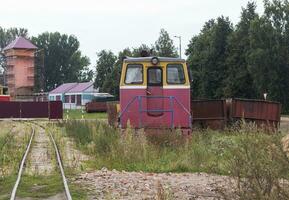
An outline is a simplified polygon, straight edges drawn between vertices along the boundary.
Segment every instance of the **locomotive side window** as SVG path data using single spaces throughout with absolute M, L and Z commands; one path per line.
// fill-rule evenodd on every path
M 185 82 L 185 77 L 184 72 L 183 65 L 179 64 L 168 64 L 167 67 L 167 83 L 170 84 L 184 84 Z
M 128 84 L 139 84 L 143 83 L 143 66 L 139 64 L 129 64 L 131 65 L 127 65 L 126 73 L 125 78 L 125 83 Z

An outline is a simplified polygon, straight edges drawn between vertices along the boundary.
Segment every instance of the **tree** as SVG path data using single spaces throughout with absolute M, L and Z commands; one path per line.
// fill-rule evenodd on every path
M 252 2 L 249 2 L 246 8 L 242 8 L 241 19 L 237 25 L 235 31 L 229 36 L 228 41 L 228 49 L 227 53 L 226 64 L 228 69 L 227 76 L 225 80 L 224 89 L 224 97 L 256 98 L 256 89 L 254 85 L 253 77 L 249 71 L 248 57 L 248 53 L 251 47 L 249 35 L 250 27 L 252 23 L 258 16 L 256 12 L 256 4 Z
M 227 69 L 225 64 L 227 48 L 228 44 L 228 38 L 233 31 L 232 25 L 228 18 L 220 17 L 215 20 L 211 20 L 206 23 L 202 29 L 200 34 L 192 38 L 188 46 L 186 53 L 188 57 L 187 62 L 192 72 L 194 82 L 193 83 L 193 96 L 196 98 L 219 98 L 223 97 L 223 92 L 224 80 L 227 75 Z
M 162 57 L 178 57 L 178 54 L 176 48 L 173 43 L 173 41 L 170 37 L 167 31 L 163 29 L 161 29 L 159 38 L 158 39 L 155 43 L 155 47 L 156 55 Z
M 288 1 L 275 0 L 271 2 L 265 0 L 265 11 L 262 17 L 255 19 L 251 25 L 249 34 L 251 50 L 248 53 L 248 60 L 250 73 L 252 74 L 254 80 L 254 84 L 257 89 L 257 94 L 259 98 L 264 92 L 268 93 L 268 98 L 282 103 L 283 111 L 289 112 L 289 103 L 288 105 L 289 97 L 289 55 L 289 18 L 288 20 L 289 12 L 289 5 Z
M 71 82 L 81 82 L 83 77 L 82 75 L 89 69 L 87 67 L 90 63 L 89 58 L 82 55 L 79 49 L 79 42 L 75 36 L 71 35 L 61 34 L 57 32 L 52 33 L 46 32 L 41 34 L 36 37 L 32 37 L 32 41 L 38 48 L 44 52 L 44 70 L 43 74 L 38 74 L 38 76 L 43 75 L 44 79 L 44 83 L 36 82 L 35 84 L 37 88 L 40 88 L 39 85 L 43 85 L 43 90 L 49 91 L 57 85 L 64 83 Z M 36 66 L 36 70 L 39 70 L 39 66 Z M 36 80 L 42 80 L 40 79 L 36 77 Z
M 28 38 L 28 30 L 24 28 L 13 28 L 5 29 L 1 27 L 0 28 L 0 51 L 5 47 L 11 42 L 15 39 L 20 36 Z
M 151 49 L 148 45 L 144 44 L 142 44 L 138 47 L 134 48 L 133 49 L 131 53 L 131 56 L 136 57 L 140 57 L 144 56 L 142 54 L 144 51 L 148 53 L 149 55 L 153 55 L 155 52 L 154 53 L 154 48 L 152 45 Z
M 117 57 L 110 51 L 102 50 L 97 54 L 98 58 L 96 65 L 96 76 L 94 84 L 95 88 L 100 88 L 98 89 L 102 92 L 107 90 L 105 88 L 104 85 L 104 81 L 108 79 L 108 75 L 112 73 L 114 65 L 117 59 Z
M 105 92 L 107 92 L 113 95 L 117 98 L 119 98 L 119 87 L 121 72 L 123 62 L 123 58 L 127 56 L 132 56 L 132 53 L 130 49 L 128 48 L 127 48 L 120 52 L 119 52 L 117 61 L 115 63 L 111 73 L 109 74 L 104 82 L 104 86 L 103 87 Z

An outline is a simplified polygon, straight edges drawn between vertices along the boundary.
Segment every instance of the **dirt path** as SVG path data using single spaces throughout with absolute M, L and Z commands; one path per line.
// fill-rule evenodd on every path
M 90 191 L 90 199 L 158 199 L 193 199 L 206 200 L 219 199 L 221 198 L 220 193 L 217 192 L 217 188 L 225 188 L 229 191 L 229 186 L 232 180 L 225 176 L 211 175 L 203 173 L 162 173 L 158 174 L 154 173 L 130 172 L 107 171 L 105 168 L 103 170 L 82 174 L 73 181 L 83 186 Z
M 29 174 L 30 175 L 48 175 L 55 171 L 55 164 L 53 148 L 49 138 L 48 134 L 45 133 L 45 130 L 36 127 L 35 132 L 34 140 L 31 151 L 28 158 L 28 164 L 26 168 L 25 169 L 25 173 Z

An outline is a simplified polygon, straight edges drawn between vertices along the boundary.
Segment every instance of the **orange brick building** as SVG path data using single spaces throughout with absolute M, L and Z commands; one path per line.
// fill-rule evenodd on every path
M 4 53 L 6 57 L 7 66 L 6 73 L 7 84 L 11 96 L 14 100 L 17 96 L 26 95 L 32 95 L 34 87 L 34 55 L 37 47 L 28 40 L 22 37 L 18 37 L 6 47 L 4 49 Z

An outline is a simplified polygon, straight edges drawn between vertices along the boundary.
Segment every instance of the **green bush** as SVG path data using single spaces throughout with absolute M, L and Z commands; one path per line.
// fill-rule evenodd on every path
M 237 182 L 237 187 L 236 194 L 239 199 L 266 199 L 270 200 L 285 199 L 289 199 L 289 187 L 288 183 L 282 184 L 281 179 L 288 179 L 289 167 L 289 161 L 281 143 L 281 134 L 273 135 L 266 135 L 259 132 L 243 133 L 242 137 L 238 138 L 237 145 L 232 147 L 230 150 L 231 156 L 228 160 L 228 168 L 230 171 L 230 175 L 236 178 Z

